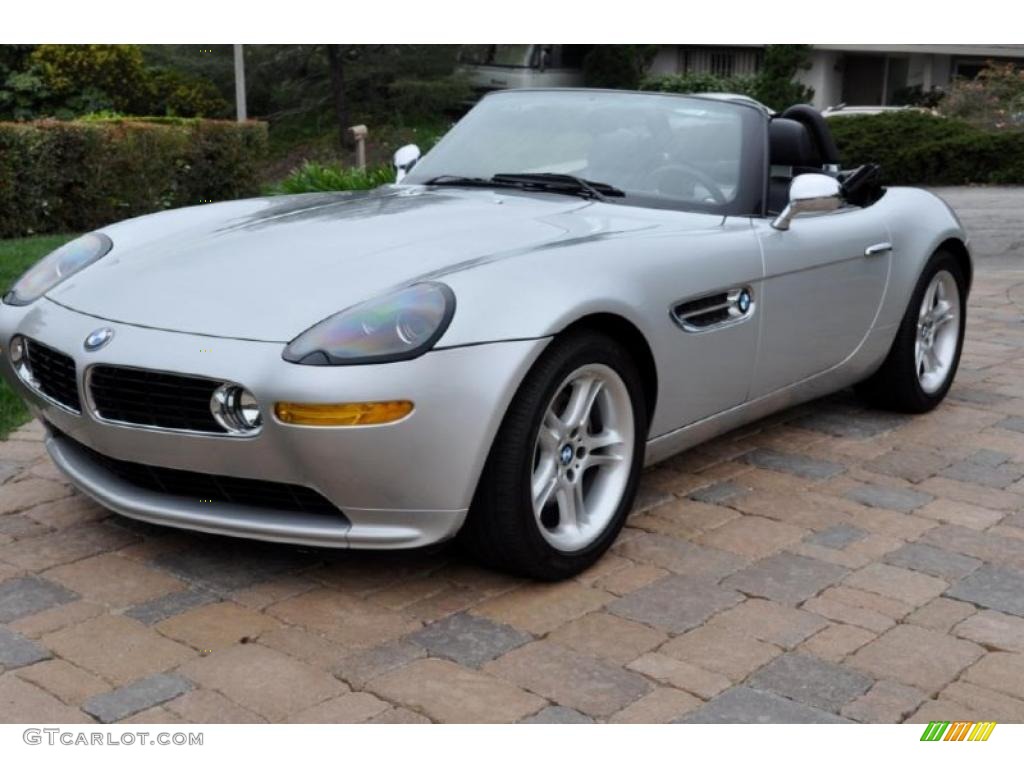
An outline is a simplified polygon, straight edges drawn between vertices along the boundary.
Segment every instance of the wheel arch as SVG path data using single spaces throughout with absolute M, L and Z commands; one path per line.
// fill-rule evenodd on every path
M 959 266 L 963 269 L 966 281 L 966 288 L 969 293 L 973 279 L 973 263 L 970 254 L 966 245 L 962 240 L 956 237 L 951 237 L 941 242 L 935 250 L 945 250 L 953 254 L 957 260 Z
M 562 335 L 576 330 L 585 329 L 600 332 L 616 340 L 630 353 L 637 365 L 643 383 L 645 402 L 647 410 L 647 427 L 651 424 L 657 403 L 658 391 L 658 382 L 657 367 L 651 346 L 641 330 L 633 323 L 621 315 L 609 312 L 598 312 L 585 315 L 573 321 L 560 330 L 557 335 Z

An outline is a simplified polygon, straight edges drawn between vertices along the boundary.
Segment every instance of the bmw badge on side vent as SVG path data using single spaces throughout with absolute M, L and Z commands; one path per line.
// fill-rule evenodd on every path
M 96 351 L 108 344 L 114 335 L 114 330 L 106 326 L 92 331 L 86 338 L 83 344 L 84 349 L 89 352 Z

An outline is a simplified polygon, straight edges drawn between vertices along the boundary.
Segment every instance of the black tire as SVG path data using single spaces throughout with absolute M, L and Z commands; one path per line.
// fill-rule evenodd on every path
M 944 399 L 955 377 L 960 360 L 966 323 L 967 285 L 966 276 L 957 258 L 949 251 L 939 250 L 932 255 L 921 274 L 888 355 L 879 370 L 868 379 L 857 386 L 858 393 L 871 405 L 882 409 L 917 414 L 932 410 Z M 915 358 L 915 344 L 917 336 L 918 313 L 927 288 L 934 276 L 943 269 L 953 276 L 959 291 L 958 336 L 951 367 L 944 382 L 935 392 L 929 393 L 922 388 L 918 375 Z
M 581 330 L 554 339 L 528 373 L 510 405 L 496 436 L 483 471 L 468 518 L 459 535 L 460 542 L 469 554 L 486 566 L 545 581 L 556 581 L 576 575 L 597 561 L 617 537 L 631 509 L 638 487 L 648 426 L 647 411 L 641 377 L 630 354 L 614 339 L 595 331 Z M 630 472 L 620 503 L 602 533 L 590 544 L 580 551 L 566 552 L 555 548 L 540 534 L 534 514 L 530 486 L 534 449 L 544 412 L 565 378 L 582 366 L 595 363 L 603 364 L 614 370 L 625 384 L 632 405 L 635 437 Z

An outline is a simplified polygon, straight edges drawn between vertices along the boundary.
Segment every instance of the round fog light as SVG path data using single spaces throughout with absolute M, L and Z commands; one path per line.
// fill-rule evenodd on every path
M 10 345 L 9 352 L 10 360 L 15 364 L 20 363 L 24 356 L 24 339 L 20 336 L 16 336 L 12 338 Z
M 258 431 L 262 423 L 262 417 L 257 400 L 254 395 L 242 386 L 230 383 L 219 386 L 212 395 L 210 403 L 211 411 L 218 424 L 231 433 L 239 433 L 244 434 Z

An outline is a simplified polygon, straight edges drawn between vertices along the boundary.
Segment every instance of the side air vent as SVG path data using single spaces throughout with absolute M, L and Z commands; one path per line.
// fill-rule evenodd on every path
M 741 322 L 752 316 L 755 306 L 752 289 L 745 286 L 727 291 L 708 295 L 678 304 L 671 311 L 672 318 L 685 332 L 700 332 L 712 330 Z

